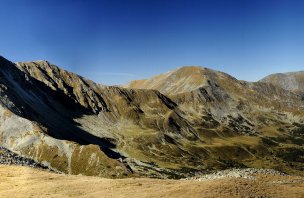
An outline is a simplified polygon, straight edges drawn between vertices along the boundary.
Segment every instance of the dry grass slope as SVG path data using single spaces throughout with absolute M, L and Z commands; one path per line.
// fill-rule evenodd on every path
M 304 179 L 299 177 L 281 176 L 259 176 L 257 180 L 243 179 L 236 178 L 230 179 L 222 179 L 206 181 L 165 180 L 132 178 L 126 179 L 107 179 L 96 177 L 81 176 L 57 174 L 30 168 L 13 166 L 0 166 L 0 197 L 84 197 L 110 197 L 114 198 L 125 197 L 139 198 L 148 197 L 173 197 L 175 198 L 190 197 L 194 198 L 199 197 L 300 197 L 304 197 Z

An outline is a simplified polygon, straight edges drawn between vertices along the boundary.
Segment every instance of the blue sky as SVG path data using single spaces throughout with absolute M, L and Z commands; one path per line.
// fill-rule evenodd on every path
M 10 60 L 17 61 L 47 60 L 61 67 L 103 84 L 122 84 L 134 79 L 146 78 L 185 65 L 196 65 L 203 66 L 226 72 L 240 79 L 251 81 L 257 80 L 271 73 L 304 70 L 304 1 L 288 0 L 196 0 L 69 0 L 63 1 L 49 0 L 0 0 L 0 54 Z

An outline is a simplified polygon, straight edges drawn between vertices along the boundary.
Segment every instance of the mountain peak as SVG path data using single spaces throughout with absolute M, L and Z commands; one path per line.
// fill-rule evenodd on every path
M 181 66 L 183 67 L 179 67 L 176 69 L 172 71 L 181 71 L 194 72 L 202 70 L 207 69 L 207 68 L 200 66 Z
M 158 90 L 162 93 L 167 94 L 174 94 L 192 91 L 201 87 L 210 85 L 210 81 L 214 82 L 220 79 L 226 79 L 224 78 L 234 79 L 234 78 L 225 73 L 214 70 L 208 68 L 197 66 L 184 66 L 173 70 L 153 77 L 149 79 L 137 80 L 131 82 L 125 86 L 126 88 L 143 89 L 154 89 Z
M 304 92 L 304 71 L 297 71 L 299 72 L 294 72 L 280 73 L 272 74 L 260 80 L 262 82 L 264 82 L 269 83 L 284 89 L 287 90 L 297 92 Z

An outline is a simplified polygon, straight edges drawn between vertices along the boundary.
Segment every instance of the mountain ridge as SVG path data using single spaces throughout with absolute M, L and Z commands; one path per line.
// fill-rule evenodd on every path
M 153 77 L 149 79 L 138 80 L 132 81 L 128 84 L 122 87 L 131 88 L 156 89 L 165 94 L 169 94 L 169 92 L 181 93 L 186 91 L 190 91 L 211 83 L 209 78 L 217 77 L 221 77 L 234 78 L 229 75 L 222 72 L 211 69 L 205 67 L 195 66 L 183 66 L 185 67 L 180 67 L 176 69 Z M 164 85 L 168 86 L 168 88 L 164 88 Z M 200 78 L 203 76 L 205 78 Z
M 228 74 L 204 68 L 192 67 L 161 75 L 154 89 L 139 89 L 100 85 L 56 66 L 46 61 L 12 63 L 3 58 L 0 62 L 1 105 L 0 112 L 0 144 L 25 156 L 44 163 L 50 168 L 70 174 L 99 175 L 105 177 L 117 177 L 144 176 L 166 178 L 177 178 L 194 175 L 196 172 L 238 167 L 271 168 L 294 174 L 301 174 L 302 158 L 304 152 L 302 135 L 304 126 L 304 104 L 300 94 L 288 91 L 270 83 L 260 82 L 252 83 L 238 80 Z M 194 71 L 194 78 L 183 78 Z
M 303 81 L 304 75 L 304 71 L 296 71 L 298 72 L 294 72 L 278 73 L 269 75 L 259 81 L 264 82 L 265 82 L 273 84 L 287 90 L 299 93 L 304 93 L 304 79 Z

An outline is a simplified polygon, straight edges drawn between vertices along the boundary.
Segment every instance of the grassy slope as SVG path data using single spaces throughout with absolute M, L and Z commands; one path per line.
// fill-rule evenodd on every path
M 128 179 L 107 179 L 96 177 L 80 176 L 62 175 L 25 167 L 9 166 L 0 166 L 0 178 L 1 182 L 0 189 L 0 197 L 135 197 L 203 197 L 243 197 L 247 196 L 256 197 L 304 197 L 304 182 L 303 178 L 286 176 L 259 176 L 257 180 L 243 179 L 222 179 L 207 181 L 193 181 L 171 180 L 141 179 L 130 178 Z

